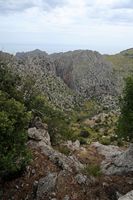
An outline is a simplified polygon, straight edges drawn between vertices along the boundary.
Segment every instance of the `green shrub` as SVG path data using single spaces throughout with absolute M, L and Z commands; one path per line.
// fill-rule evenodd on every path
M 100 140 L 101 144 L 106 145 L 110 145 L 111 144 L 111 140 L 110 136 L 103 136 Z
M 69 148 L 66 146 L 61 145 L 60 147 L 59 145 L 58 151 L 63 154 L 67 156 L 69 156 L 71 152 Z
M 133 77 L 130 77 L 126 79 L 126 84 L 123 92 L 123 96 L 121 100 L 120 101 L 121 110 L 121 114 L 118 121 L 118 127 L 117 132 L 118 136 L 122 138 L 122 137 L 126 139 L 129 138 L 129 139 L 133 139 Z
M 28 125 L 30 118 L 30 114 L 25 111 L 25 109 L 24 105 L 12 98 L 11 100 L 8 96 L 8 95 L 1 91 L 0 92 L 0 176 L 6 176 L 9 174 L 15 173 L 25 167 L 27 163 L 29 160 L 29 153 L 26 146 L 27 136 L 26 127 L 27 129 Z
M 101 176 L 102 173 L 101 172 L 100 166 L 95 164 L 87 164 L 83 171 L 86 175 L 91 176 L 89 175 L 96 177 Z

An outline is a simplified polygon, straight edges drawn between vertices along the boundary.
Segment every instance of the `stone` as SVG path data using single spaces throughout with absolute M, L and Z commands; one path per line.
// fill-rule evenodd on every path
M 127 194 L 119 198 L 118 200 L 133 200 L 133 190 L 127 193 Z
M 40 200 L 45 199 L 49 197 L 50 197 L 51 193 L 55 191 L 57 177 L 57 173 L 49 173 L 46 177 L 42 178 L 39 180 L 37 189 L 36 194 L 36 200 Z
M 87 176 L 82 174 L 77 174 L 75 178 L 79 185 L 80 184 L 85 184 L 87 180 Z
M 63 145 L 66 146 L 67 146 L 67 148 L 73 151 L 81 149 L 80 148 L 80 144 L 79 140 L 77 140 L 74 142 L 73 142 L 70 140 L 68 141 Z
M 70 198 L 67 194 L 63 199 L 64 200 L 70 200 Z
M 38 129 L 35 127 L 31 128 L 29 128 L 28 131 L 28 135 L 29 139 L 36 140 L 34 141 L 41 142 L 39 141 L 43 142 L 48 145 L 51 145 L 50 138 L 48 131 L 45 129 L 41 129 L 43 128 Z

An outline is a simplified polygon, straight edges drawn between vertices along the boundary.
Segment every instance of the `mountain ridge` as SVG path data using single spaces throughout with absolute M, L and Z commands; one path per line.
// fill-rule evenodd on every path
M 47 52 L 37 49 L 27 52 L 19 52 L 14 56 L 10 54 L 6 53 L 0 52 L 0 57 L 3 57 L 4 60 L 9 60 L 9 63 L 12 63 L 12 70 L 16 71 L 23 76 L 29 75 L 35 79 L 38 86 L 51 101 L 58 107 L 62 109 L 67 108 L 68 110 L 74 108 L 74 106 L 86 100 L 93 98 L 99 99 L 103 98 L 107 96 L 117 97 L 121 93 L 123 86 L 123 79 L 129 74 L 131 74 L 132 68 L 132 59 L 128 57 L 126 53 L 130 51 L 131 54 L 132 49 L 125 50 L 115 55 L 103 55 L 96 51 L 86 50 L 79 50 L 49 54 Z M 126 58 L 126 64 L 122 61 Z

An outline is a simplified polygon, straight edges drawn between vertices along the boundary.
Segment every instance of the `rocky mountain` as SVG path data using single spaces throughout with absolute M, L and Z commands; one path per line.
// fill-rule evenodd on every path
M 35 80 L 35 84 L 37 89 L 43 93 L 48 99 L 48 100 L 52 102 L 52 104 L 61 109 L 69 110 L 74 108 L 75 104 L 79 104 L 80 103 L 80 99 L 79 95 L 78 95 L 68 87 L 67 86 L 61 78 L 56 76 L 56 71 L 54 62 L 50 59 L 47 53 L 39 50 L 35 50 L 35 51 L 24 53 L 17 53 L 15 57 L 11 55 L 6 53 L 0 52 L 0 60 L 6 61 L 12 69 L 13 72 L 17 72 L 18 73 L 25 79 L 29 78 L 29 77 Z
M 75 50 L 77 51 L 72 51 L 64 53 L 56 54 L 51 55 L 50 57 L 53 57 L 55 64 L 57 76 L 61 77 L 68 86 L 69 87 L 75 91 L 80 94 L 85 98 L 97 97 L 103 95 L 111 95 L 115 96 L 117 93 L 117 78 L 114 73 L 112 64 L 104 59 L 104 57 L 97 52 L 95 52 L 87 50 Z
M 78 105 L 82 102 L 88 99 L 93 98 L 103 99 L 108 96 L 115 97 L 119 95 L 121 90 L 123 86 L 123 78 L 132 73 L 133 59 L 133 49 L 126 50 L 115 55 L 102 55 L 96 51 L 84 50 L 79 50 L 71 51 L 63 53 L 48 54 L 44 51 L 36 49 L 36 50 L 29 52 L 23 53 L 18 53 L 14 56 L 1 52 L 0 53 L 0 57 L 12 64 L 12 69 L 22 75 L 23 77 L 30 76 L 36 80 L 36 84 L 39 89 L 44 92 L 44 93 L 54 105 L 60 108 L 68 110 L 73 108 Z

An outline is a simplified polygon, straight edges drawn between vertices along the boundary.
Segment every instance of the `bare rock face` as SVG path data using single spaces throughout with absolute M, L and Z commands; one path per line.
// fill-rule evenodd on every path
M 45 129 L 38 129 L 35 127 L 31 128 L 29 128 L 28 131 L 28 136 L 29 138 L 38 142 L 42 142 L 46 144 L 47 145 L 51 145 L 50 138 L 48 131 Z
M 119 198 L 118 200 L 133 200 L 133 190 L 127 193 L 127 194 Z
M 34 199 L 39 200 L 49 199 L 52 193 L 53 192 L 54 192 L 56 186 L 57 174 L 55 173 L 50 173 L 45 177 L 40 179 L 38 183 L 36 194 L 36 198 Z

